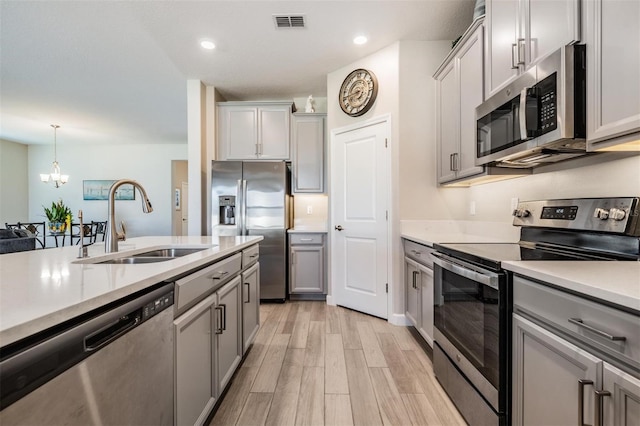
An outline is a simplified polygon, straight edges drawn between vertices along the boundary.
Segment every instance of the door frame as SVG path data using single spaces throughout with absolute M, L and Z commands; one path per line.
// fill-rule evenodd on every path
M 393 151 L 393 131 L 391 114 L 384 114 L 373 118 L 337 128 L 331 130 L 330 142 L 328 149 L 328 158 L 330 174 L 328 181 L 329 202 L 328 251 L 328 292 L 326 300 L 326 304 L 336 306 L 338 301 L 333 296 L 335 292 L 334 283 L 336 282 L 332 259 L 334 255 L 331 243 L 333 239 L 334 221 L 334 205 L 332 201 L 334 197 L 333 177 L 335 173 L 332 158 L 334 146 L 338 135 L 374 125 L 385 123 L 386 127 L 388 148 L 385 161 L 387 170 L 387 179 L 388 189 L 386 197 L 388 215 L 387 224 L 387 279 L 388 283 L 387 306 L 387 321 L 399 325 L 406 325 L 404 314 L 399 315 L 393 310 L 397 274 L 394 265 L 393 249 L 395 245 L 392 240 L 395 236 L 392 225 L 394 221 L 395 206 L 393 202 L 393 159 L 395 155 Z

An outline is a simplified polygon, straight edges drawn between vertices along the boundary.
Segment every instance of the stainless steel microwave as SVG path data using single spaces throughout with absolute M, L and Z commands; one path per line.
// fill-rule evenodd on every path
M 546 57 L 522 74 L 507 86 L 476 108 L 477 129 L 476 158 L 476 165 L 493 165 L 503 167 L 528 168 L 567 159 L 586 154 L 585 134 L 586 130 L 586 114 L 585 45 L 569 45 L 558 50 Z

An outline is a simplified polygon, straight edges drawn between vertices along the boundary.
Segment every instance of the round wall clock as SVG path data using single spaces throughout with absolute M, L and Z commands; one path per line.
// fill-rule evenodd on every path
M 355 117 L 363 115 L 371 108 L 375 101 L 377 95 L 378 87 L 377 80 L 374 74 L 370 71 L 363 69 L 356 69 L 346 77 L 341 87 L 339 95 L 339 103 L 343 111 L 350 116 Z

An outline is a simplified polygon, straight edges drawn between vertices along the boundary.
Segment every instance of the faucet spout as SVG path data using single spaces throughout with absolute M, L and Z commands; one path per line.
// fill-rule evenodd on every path
M 153 208 L 149 200 L 145 190 L 137 181 L 129 179 L 122 179 L 115 182 L 110 188 L 108 198 L 108 227 L 105 239 L 105 253 L 118 252 L 118 244 L 117 231 L 115 221 L 115 194 L 117 189 L 122 185 L 129 184 L 138 189 L 141 195 L 142 201 L 142 209 L 144 213 L 149 213 L 153 211 Z

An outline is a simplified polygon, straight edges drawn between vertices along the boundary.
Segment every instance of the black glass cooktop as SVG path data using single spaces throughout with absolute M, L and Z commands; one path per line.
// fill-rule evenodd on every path
M 533 260 L 568 260 L 572 261 L 587 260 L 625 260 L 603 254 L 588 253 L 578 250 L 571 251 L 557 247 L 547 246 L 542 246 L 526 243 L 445 243 L 441 244 L 434 244 L 434 248 L 438 251 L 469 262 L 497 270 L 501 269 L 501 262 L 508 261 Z

